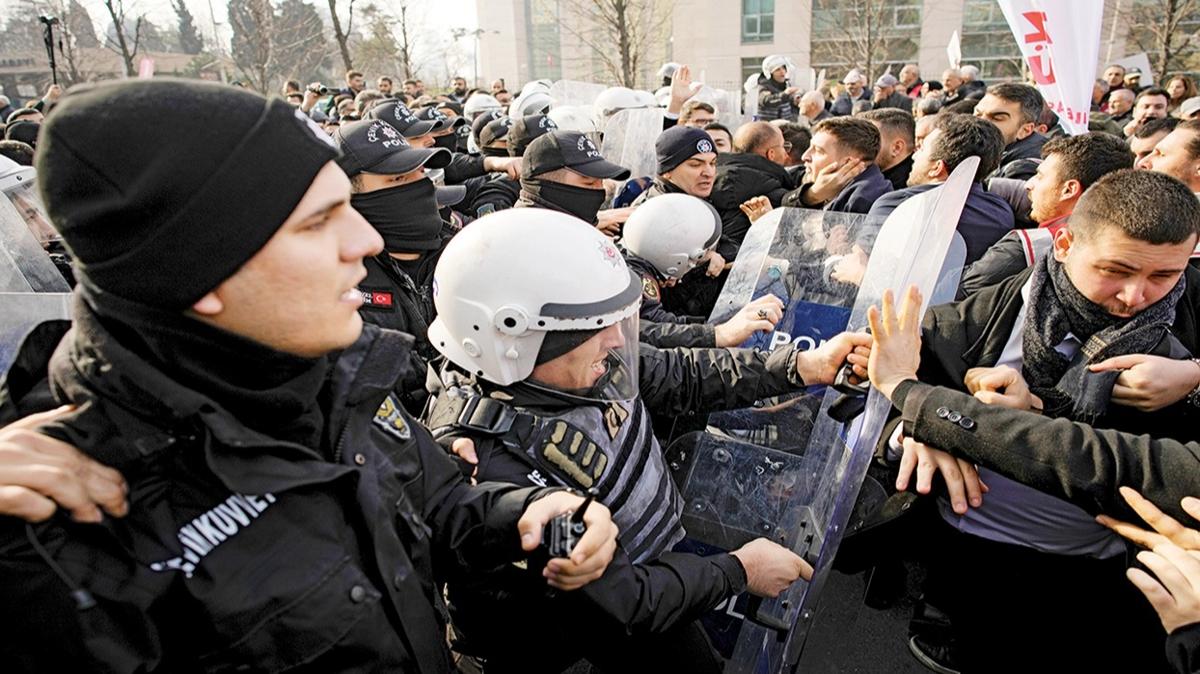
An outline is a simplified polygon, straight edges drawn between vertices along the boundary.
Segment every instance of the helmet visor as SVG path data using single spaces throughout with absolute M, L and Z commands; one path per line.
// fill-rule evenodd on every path
M 638 395 L 639 369 L 639 314 L 636 303 L 632 312 L 606 327 L 593 330 L 565 331 L 548 334 L 542 346 L 542 356 L 526 381 L 529 386 L 583 402 L 632 402 Z

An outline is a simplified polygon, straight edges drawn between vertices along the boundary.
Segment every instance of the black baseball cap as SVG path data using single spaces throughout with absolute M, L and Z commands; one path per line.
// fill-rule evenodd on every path
M 414 138 L 428 134 L 433 131 L 436 122 L 428 120 L 421 120 L 403 103 L 397 100 L 383 102 L 371 108 L 367 115 L 367 119 L 375 119 L 384 121 L 398 131 L 406 138 Z
M 521 117 L 515 120 L 508 134 L 508 146 L 510 156 L 522 156 L 532 141 L 545 134 L 558 128 L 554 120 L 544 114 L 536 114 Z
M 586 176 L 597 178 L 626 179 L 630 177 L 630 171 L 604 159 L 591 139 L 582 133 L 574 131 L 555 130 L 538 137 L 530 144 L 523 154 L 522 177 L 527 178 L 562 168 L 568 168 Z
M 419 168 L 443 168 L 450 163 L 452 156 L 448 150 L 441 148 L 417 148 L 408 144 L 400 132 L 385 122 L 377 119 L 356 122 L 340 126 L 332 136 L 341 153 L 336 163 L 351 177 L 360 173 L 383 174 L 387 175 L 408 173 Z
M 456 129 L 460 126 L 466 123 L 465 119 L 459 116 L 449 117 L 439 110 L 437 106 L 432 105 L 420 109 L 414 114 L 419 120 L 428 121 L 433 121 L 434 125 L 431 132 L 436 133 L 448 129 Z
M 471 134 L 478 144 L 481 132 L 485 126 L 491 122 L 504 116 L 503 112 L 499 110 L 489 110 L 479 114 L 471 124 Z
M 478 139 L 480 147 L 486 147 L 498 140 L 506 138 L 514 121 L 510 117 L 502 116 L 485 125 L 479 133 Z

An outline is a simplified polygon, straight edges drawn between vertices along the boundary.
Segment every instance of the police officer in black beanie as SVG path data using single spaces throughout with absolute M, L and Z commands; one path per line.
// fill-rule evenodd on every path
M 649 199 L 663 194 L 682 193 L 708 200 L 716 174 L 716 147 L 710 135 L 702 129 L 688 126 L 674 126 L 662 132 L 656 140 L 655 147 L 657 158 L 656 175 L 651 186 L 635 200 L 634 205 L 638 205 Z
M 572 215 L 590 224 L 597 224 L 597 215 L 605 200 L 604 179 L 624 180 L 630 176 L 630 171 L 604 159 L 595 145 L 586 135 L 573 131 L 556 130 L 541 136 L 528 145 L 522 158 L 521 195 L 515 206 L 547 208 Z
M 5 419 L 48 383 L 58 404 L 72 403 L 41 428 L 41 443 L 69 443 L 120 472 L 128 486 L 128 509 L 115 518 L 56 516 L 35 525 L 0 517 L 0 602 L 29 610 L 2 612 L 0 652 L 6 671 L 451 671 L 437 581 L 513 562 L 534 546 L 549 518 L 583 504 L 570 492 L 468 484 L 442 450 L 398 406 L 389 392 L 405 362 L 407 337 L 363 324 L 358 313 L 362 258 L 380 252 L 381 238 L 350 206 L 349 184 L 329 138 L 286 103 L 226 86 L 157 79 L 74 88 L 46 123 L 37 161 L 45 205 L 80 266 L 74 324 L 53 353 L 23 349 L 2 390 L 0 417 Z M 569 559 L 553 559 L 547 567 L 551 585 L 571 590 L 603 568 L 614 548 L 606 509 L 588 507 L 589 530 Z
M 450 238 L 439 213 L 436 188 L 424 170 L 443 168 L 450 162 L 450 152 L 440 148 L 419 148 L 408 145 L 401 134 L 385 122 L 378 120 L 365 120 L 340 127 L 333 137 L 341 153 L 337 163 L 351 180 L 351 204 L 383 237 L 383 251 L 363 260 L 368 274 L 357 285 L 363 299 L 360 313 L 364 321 L 413 335 L 415 343 L 410 355 L 411 367 L 395 388 L 401 402 L 410 413 L 419 414 L 427 396 L 424 385 L 426 364 L 437 355 L 427 340 L 427 329 L 434 316 L 432 291 L 433 271 L 444 245 Z
M 472 195 L 468 211 L 478 217 L 488 213 L 513 207 L 520 196 L 521 186 L 519 182 L 503 174 L 494 174 L 483 181 Z M 504 127 L 503 138 L 505 142 L 504 152 L 513 157 L 523 157 L 525 151 L 534 140 L 549 132 L 557 129 L 556 123 L 546 115 L 538 114 L 519 118 Z M 488 152 L 487 141 L 492 140 L 490 132 L 493 126 L 511 121 L 505 117 L 486 125 L 480 135 L 484 152 Z

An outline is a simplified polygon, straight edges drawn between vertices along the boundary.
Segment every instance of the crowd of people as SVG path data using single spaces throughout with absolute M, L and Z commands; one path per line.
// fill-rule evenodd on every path
M 910 541 L 901 557 L 925 570 L 907 647 L 934 672 L 1065 670 L 1194 672 L 1200 660 L 1200 476 L 1200 271 L 1200 98 L 1189 76 L 1166 76 L 1166 87 L 1140 87 L 1141 73 L 1112 64 L 1095 83 L 1089 133 L 1069 136 L 1035 85 L 985 82 L 970 64 L 925 81 L 915 63 L 875 78 L 856 69 L 806 92 L 787 57 L 769 56 L 748 86 L 747 110 L 722 110 L 684 64 L 665 64 L 657 93 L 610 86 L 588 103 L 556 101 L 550 81 L 477 90 L 456 77 L 445 92 L 348 71 L 343 88 L 289 81 L 278 98 L 213 83 L 152 79 L 48 89 L 43 97 L 5 112 L 0 172 L 33 165 L 45 210 L 70 258 L 73 321 L 43 322 L 24 336 L 0 391 L 0 596 L 9 604 L 0 655 L 13 671 L 410 671 L 561 672 L 583 659 L 600 671 L 721 671 L 699 617 L 743 591 L 770 598 L 814 573 L 809 561 L 765 537 L 709 557 L 684 551 L 683 501 L 663 451 L 667 424 L 834 382 L 845 365 L 894 402 L 875 460 L 898 498 L 916 492 L 920 506 L 894 523 Z M 967 252 L 956 301 L 922 310 L 918 291 L 897 287 L 870 313 L 871 334 L 844 332 L 807 351 L 792 342 L 770 352 L 742 346 L 777 327 L 788 307 L 764 293 L 718 323 L 707 320 L 755 222 L 780 208 L 851 214 L 880 223 L 908 199 L 938 187 L 971 157 L 979 159 L 957 226 Z M 653 175 L 636 175 L 602 152 L 628 110 L 653 111 Z M 559 532 L 566 518 L 586 526 L 561 549 Z

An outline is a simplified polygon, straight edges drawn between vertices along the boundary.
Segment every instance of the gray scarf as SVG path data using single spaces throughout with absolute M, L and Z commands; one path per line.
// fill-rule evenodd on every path
M 1175 307 L 1187 287 L 1183 275 L 1166 296 L 1130 319 L 1115 317 L 1082 295 L 1070 281 L 1062 265 L 1049 254 L 1033 273 L 1027 317 L 1023 329 L 1023 373 L 1033 393 L 1042 398 L 1046 415 L 1090 423 L 1106 413 L 1118 371 L 1091 372 L 1087 366 L 1114 356 L 1149 353 L 1168 335 L 1175 318 Z M 1075 359 L 1068 359 L 1054 348 L 1065 339 L 1068 331 L 1084 343 Z

